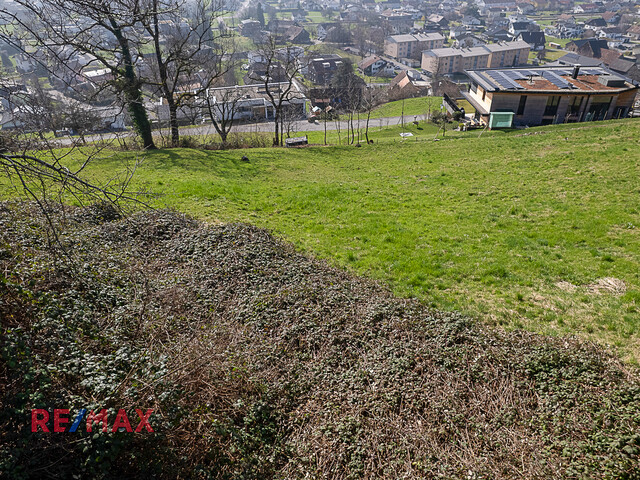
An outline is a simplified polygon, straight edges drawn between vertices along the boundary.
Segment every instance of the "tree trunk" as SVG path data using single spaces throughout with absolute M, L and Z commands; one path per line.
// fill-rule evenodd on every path
M 151 127 L 146 110 L 142 102 L 142 94 L 136 86 L 130 88 L 127 94 L 128 108 L 136 131 L 142 140 L 144 149 L 152 150 L 156 148 L 153 139 Z
M 327 115 L 325 111 L 324 120 L 324 145 L 327 145 Z
M 355 140 L 355 132 L 354 125 L 353 121 L 354 115 L 353 111 L 350 112 L 350 117 L 349 122 L 350 120 L 351 133 L 351 137 L 350 144 L 353 144 Z
M 371 107 L 370 107 L 367 112 L 367 116 L 365 132 L 365 136 L 367 144 L 369 144 L 369 139 L 368 134 L 370 118 L 371 111 Z
M 279 145 L 282 146 L 284 145 L 284 116 L 282 112 L 280 114 L 280 123 L 281 121 L 280 128 L 280 138 Z
M 171 134 L 171 144 L 173 148 L 179 147 L 179 129 L 177 115 L 177 107 L 174 101 L 169 101 L 170 124 Z
M 275 109 L 274 115 L 275 131 L 274 133 L 273 146 L 278 146 L 279 144 L 280 139 L 279 128 L 279 123 L 280 119 L 279 116 L 279 112 Z
M 133 62 L 128 41 L 123 35 L 122 30 L 113 17 L 108 17 L 113 28 L 113 32 L 119 43 L 124 65 L 124 70 L 125 94 L 135 130 L 142 139 L 144 148 L 150 150 L 156 148 L 154 143 L 150 124 L 146 110 L 143 103 L 142 92 L 133 66 Z

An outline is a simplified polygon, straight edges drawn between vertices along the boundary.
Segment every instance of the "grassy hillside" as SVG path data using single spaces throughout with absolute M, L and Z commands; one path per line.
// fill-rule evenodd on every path
M 362 146 L 210 152 L 191 150 L 170 150 L 147 153 L 132 185 L 159 193 L 155 205 L 172 207 L 210 221 L 244 221 L 268 228 L 294 243 L 297 247 L 355 271 L 389 283 L 398 295 L 419 297 L 438 309 L 460 311 L 489 324 L 548 333 L 577 334 L 615 347 L 628 361 L 640 360 L 640 221 L 638 180 L 640 172 L 640 124 L 636 120 L 561 126 L 509 132 L 475 132 L 433 143 L 433 127 L 410 127 L 416 137 L 401 141 L 396 128 L 375 134 L 376 144 Z M 92 175 L 106 179 L 126 159 L 137 157 L 139 153 L 120 153 L 93 166 Z M 246 153 L 250 163 L 239 160 Z
M 439 111 L 442 101 L 442 97 L 419 97 L 406 99 L 404 101 L 400 100 L 386 103 L 377 108 L 372 111 L 371 118 L 398 117 L 402 115 L 404 102 L 404 114 L 409 121 L 413 119 L 413 116 L 424 116 L 429 112 Z
M 245 225 L 203 225 L 174 212 L 154 211 L 121 218 L 109 208 L 50 210 L 47 216 L 56 225 L 60 243 L 48 247 L 48 220 L 34 207 L 0 203 L 0 444 L 0 477 L 24 479 L 58 478 L 347 479 L 467 479 L 471 478 L 522 479 L 637 478 L 640 473 L 640 381 L 636 371 L 584 343 L 484 327 L 455 314 L 433 311 L 419 301 L 394 298 L 386 288 L 303 255 L 259 228 Z M 67 408 L 73 419 L 80 409 L 107 410 L 109 428 L 113 427 L 118 409 L 126 411 L 136 429 L 136 410 L 151 411 L 150 432 L 102 431 L 97 425 L 88 433 L 83 420 L 75 433 L 30 432 L 30 409 Z

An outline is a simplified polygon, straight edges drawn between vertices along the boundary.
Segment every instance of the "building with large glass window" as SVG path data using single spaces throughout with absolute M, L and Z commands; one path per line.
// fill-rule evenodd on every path
M 513 116 L 513 125 L 529 126 L 602 120 L 627 117 L 632 109 L 634 100 L 639 84 L 604 67 L 554 66 L 551 67 L 526 67 L 502 69 L 469 70 L 465 72 L 470 80 L 469 91 L 464 94 L 466 98 L 476 110 L 476 119 L 489 125 L 492 113 L 512 112 Z

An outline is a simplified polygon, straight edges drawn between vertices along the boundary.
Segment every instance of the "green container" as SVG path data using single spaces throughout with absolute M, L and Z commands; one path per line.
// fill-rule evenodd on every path
M 489 129 L 500 128 L 511 128 L 513 122 L 514 112 L 491 112 L 489 122 Z

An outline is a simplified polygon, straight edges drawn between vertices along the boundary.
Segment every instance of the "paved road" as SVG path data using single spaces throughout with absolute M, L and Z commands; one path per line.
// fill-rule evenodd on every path
M 240 124 L 233 127 L 233 132 L 271 132 L 275 129 L 273 122 L 262 122 L 253 124 Z M 324 121 L 318 121 L 312 124 L 306 120 L 295 121 L 292 131 L 302 132 L 305 131 L 324 131 L 325 127 Z M 402 117 L 385 117 L 383 118 L 370 119 L 369 126 L 371 128 L 394 126 L 402 124 Z M 215 133 L 214 127 L 209 123 L 197 127 L 181 129 L 181 135 L 203 135 Z M 337 122 L 333 121 L 327 121 L 326 126 L 327 130 L 337 130 Z M 362 129 L 366 126 L 366 116 L 360 116 L 359 124 Z M 346 130 L 348 126 L 348 121 L 343 120 L 339 122 L 341 130 Z M 405 115 L 404 119 L 405 123 L 409 123 L 414 120 L 414 116 Z M 354 118 L 354 126 L 358 127 L 358 120 Z M 419 115 L 417 119 L 424 120 L 424 115 Z
M 412 68 L 408 66 L 397 61 L 397 60 L 393 59 L 390 57 L 382 55 L 380 58 L 394 65 L 394 68 L 404 70 L 409 70 Z M 417 70 L 421 70 L 418 66 Z
M 268 133 L 275 131 L 273 122 L 249 123 L 234 125 L 232 132 L 245 132 Z M 324 131 L 325 126 L 323 121 L 318 121 L 315 123 L 309 123 L 306 119 L 294 122 L 291 132 Z M 185 128 L 180 129 L 180 136 L 208 135 L 217 133 L 211 123 L 206 123 L 201 126 Z M 369 128 L 371 129 L 401 125 L 402 121 L 402 117 L 385 117 L 381 118 L 370 119 Z M 124 131 L 126 132 L 104 134 L 100 135 L 89 135 L 85 137 L 86 142 L 90 142 L 135 136 L 134 131 Z M 62 146 L 68 146 L 78 141 L 78 138 L 72 137 L 64 137 L 57 139 L 57 143 Z M 154 130 L 153 137 L 169 137 L 170 133 L 168 128 L 161 130 Z M 411 123 L 415 119 L 420 121 L 424 120 L 424 115 L 412 116 L 414 115 L 405 115 L 404 119 L 405 123 Z M 354 127 L 364 129 L 366 126 L 366 116 L 362 116 L 359 121 L 354 118 Z M 327 132 L 337 130 L 337 122 L 333 121 L 328 121 L 326 125 Z M 340 130 L 346 131 L 349 126 L 346 120 L 339 121 Z M 295 136 L 294 132 L 291 136 Z

